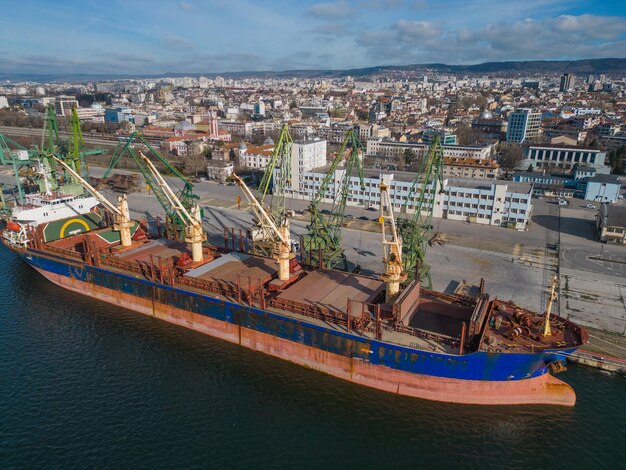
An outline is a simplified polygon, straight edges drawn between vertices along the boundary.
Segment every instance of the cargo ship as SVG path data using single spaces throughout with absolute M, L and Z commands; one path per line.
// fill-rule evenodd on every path
M 149 235 L 147 225 L 130 220 L 127 199 L 120 195 L 117 206 L 108 201 L 78 175 L 65 168 L 89 190 L 90 196 L 74 196 L 49 192 L 30 198 L 27 205 L 17 205 L 2 234 L 2 242 L 44 277 L 64 289 L 181 326 L 357 384 L 399 395 L 443 402 L 478 405 L 522 405 L 533 404 L 574 406 L 577 397 L 571 386 L 553 376 L 563 369 L 567 356 L 588 339 L 584 329 L 550 312 L 556 296 L 554 281 L 545 312 L 536 313 L 487 294 L 482 281 L 476 295 L 447 294 L 424 288 L 418 278 L 408 283 L 401 267 L 401 251 L 389 207 L 381 198 L 381 219 L 385 268 L 382 276 L 369 276 L 335 270 L 301 268 L 291 249 L 288 226 L 275 227 L 258 202 L 250 201 L 260 221 L 264 219 L 277 236 L 273 256 L 265 257 L 246 252 L 225 236 L 222 248 L 207 244 L 197 206 L 188 212 L 171 193 L 172 203 L 186 222 L 184 237 L 166 238 L 160 234 Z M 53 207 L 75 211 L 69 218 L 62 210 L 55 219 L 47 209 Z M 93 206 L 94 196 L 100 204 Z

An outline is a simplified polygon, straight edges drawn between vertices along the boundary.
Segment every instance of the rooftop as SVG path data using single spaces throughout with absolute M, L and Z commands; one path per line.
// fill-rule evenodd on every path
M 607 225 L 612 226 L 626 227 L 626 207 L 617 206 L 613 205 L 607 205 L 608 223 Z
M 611 175 L 598 174 L 596 175 L 588 178 L 588 182 L 602 183 L 607 184 L 612 184 L 621 185 L 619 178 L 617 176 Z

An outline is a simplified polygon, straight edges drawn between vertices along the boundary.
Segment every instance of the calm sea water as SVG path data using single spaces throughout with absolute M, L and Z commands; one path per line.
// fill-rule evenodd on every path
M 626 380 L 574 365 L 560 376 L 574 386 L 578 394 L 578 405 L 572 409 L 552 407 L 471 407 L 441 404 L 399 397 L 363 388 L 251 351 L 65 291 L 52 285 L 4 248 L 0 247 L 0 468 L 107 468 L 345 468 L 624 468 L 626 460 Z

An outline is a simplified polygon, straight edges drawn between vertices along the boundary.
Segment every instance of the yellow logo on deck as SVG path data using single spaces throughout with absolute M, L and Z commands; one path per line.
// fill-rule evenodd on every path
M 84 220 L 76 218 L 75 219 L 71 219 L 64 223 L 60 231 L 60 238 L 64 238 L 65 232 L 68 226 L 72 224 L 73 223 L 77 223 L 83 225 L 86 230 L 87 231 L 91 230 L 89 226 Z

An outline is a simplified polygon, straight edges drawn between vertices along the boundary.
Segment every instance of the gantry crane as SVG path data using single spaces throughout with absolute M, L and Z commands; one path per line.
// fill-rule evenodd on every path
M 274 225 L 278 227 L 282 226 L 286 219 L 285 192 L 291 180 L 291 155 L 292 141 L 286 123 L 282 128 L 271 157 L 264 171 L 262 179 L 257 190 L 256 198 L 270 217 Z M 250 231 L 250 237 L 253 242 L 253 252 L 263 256 L 272 256 L 276 240 L 276 233 L 267 223 L 265 219 L 257 217 L 254 225 Z M 269 203 L 267 200 L 269 195 Z
M 206 234 L 202 226 L 202 221 L 201 212 L 198 204 L 195 204 L 188 210 L 157 169 L 149 158 L 139 151 L 139 155 L 152 175 L 153 179 L 167 199 L 172 209 L 176 213 L 178 220 L 181 220 L 184 226 L 184 240 L 192 246 L 192 262 L 199 262 L 203 260 L 203 255 L 202 244 L 207 238 Z
M 348 264 L 341 241 L 341 225 L 344 219 L 344 214 L 353 176 L 355 172 L 360 184 L 361 190 L 365 191 L 363 172 L 363 159 L 364 148 L 354 129 L 350 129 L 322 182 L 310 206 L 311 220 L 307 228 L 307 232 L 302 238 L 302 262 L 312 266 L 348 270 Z M 335 173 L 339 165 L 345 157 L 344 172 L 335 191 L 330 195 L 330 185 L 335 179 Z M 332 208 L 327 218 L 321 212 L 320 203 L 330 198 L 332 199 Z
M 252 208 L 258 220 L 271 231 L 274 242 L 272 253 L 273 258 L 275 259 L 278 266 L 278 280 L 287 282 L 290 278 L 290 262 L 295 256 L 291 250 L 291 243 L 289 225 L 288 219 L 285 217 L 281 225 L 277 225 L 268 209 L 264 207 L 255 195 L 250 190 L 239 176 L 233 174 L 232 177 L 239 186 Z
M 126 194 L 118 195 L 118 206 L 116 207 L 94 188 L 77 172 L 61 159 L 57 157 L 52 157 L 54 161 L 64 168 L 67 173 L 68 173 L 78 182 L 91 194 L 108 210 L 114 215 L 114 229 L 120 233 L 120 242 L 123 247 L 128 247 L 132 245 L 131 230 L 133 223 L 130 217 Z
M 101 149 L 84 150 L 84 145 L 85 145 L 79 117 L 76 107 L 73 107 L 71 111 L 70 120 L 70 138 L 63 153 L 64 155 L 64 160 L 69 162 L 70 166 L 84 178 L 88 178 L 88 169 L 84 157 L 88 155 L 97 155 L 105 152 Z
M 166 226 L 166 237 L 173 239 L 181 239 L 185 238 L 186 223 L 172 204 L 171 199 L 157 182 L 154 175 L 144 159 L 135 151 L 135 145 L 144 145 L 165 166 L 167 170 L 179 179 L 184 187 L 175 193 L 176 199 L 180 201 L 183 208 L 188 212 L 196 205 L 198 197 L 193 192 L 193 184 L 186 178 L 139 133 L 134 131 L 124 142 L 118 143 L 108 167 L 103 177 L 107 178 L 123 156 L 126 155 L 132 158 L 144 177 L 147 185 L 154 193 L 165 212 L 167 221 Z
M 432 221 L 437 195 L 443 191 L 443 150 L 439 137 L 435 136 L 426 156 L 423 160 L 413 182 L 406 200 L 403 205 L 402 210 L 403 217 L 398 220 L 399 233 L 403 241 L 404 251 L 404 267 L 409 279 L 414 279 L 418 270 L 419 278 L 425 283 L 427 287 L 431 287 L 430 266 L 425 263 L 426 250 L 431 238 Z M 414 211 L 411 217 L 407 216 L 408 208 Z

